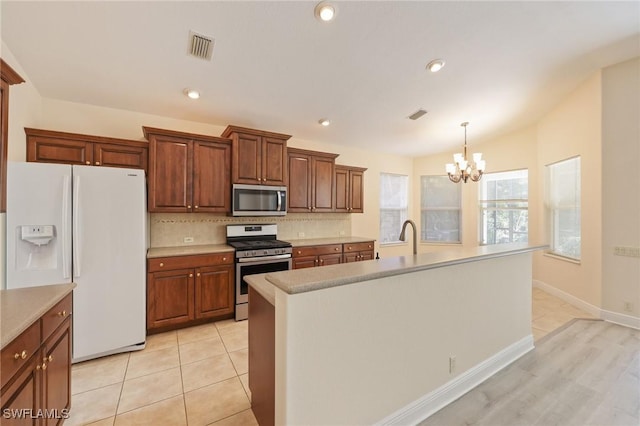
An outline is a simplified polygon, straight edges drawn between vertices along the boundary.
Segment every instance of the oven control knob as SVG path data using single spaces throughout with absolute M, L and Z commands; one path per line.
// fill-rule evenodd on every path
M 268 255 L 268 251 L 266 250 L 264 250 L 263 253 L 263 255 Z
M 252 254 L 252 256 L 256 256 L 256 251 L 253 251 Z

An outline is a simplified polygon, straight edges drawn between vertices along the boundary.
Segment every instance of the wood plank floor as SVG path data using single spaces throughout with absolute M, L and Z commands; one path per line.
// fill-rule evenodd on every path
M 444 425 L 448 426 L 469 425 L 510 426 L 520 425 L 605 426 L 621 425 L 640 426 L 640 331 L 598 320 L 576 319 L 537 341 L 535 349 L 479 386 L 422 422 L 423 426 Z

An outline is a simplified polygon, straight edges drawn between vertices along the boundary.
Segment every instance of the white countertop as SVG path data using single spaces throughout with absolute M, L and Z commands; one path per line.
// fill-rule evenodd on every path
M 265 288 L 264 281 L 268 282 L 289 294 L 303 293 L 337 286 L 430 269 L 493 258 L 541 250 L 549 246 L 524 243 L 515 243 L 465 248 L 455 248 L 447 251 L 395 257 L 335 265 L 286 271 L 251 276 L 245 277 L 248 282 L 268 298 L 264 293 L 272 293 Z

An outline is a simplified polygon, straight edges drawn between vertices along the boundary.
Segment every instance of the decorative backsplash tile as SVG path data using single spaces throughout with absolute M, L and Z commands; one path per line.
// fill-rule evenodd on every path
M 351 215 L 346 213 L 290 213 L 283 217 L 254 217 L 248 218 L 232 217 L 224 215 L 199 213 L 195 214 L 183 213 L 155 213 L 150 215 L 150 247 L 165 247 L 189 245 L 216 244 L 226 243 L 226 225 L 234 224 L 265 223 L 276 223 L 278 227 L 278 238 L 284 240 L 307 238 L 321 238 L 339 236 L 351 236 Z M 185 242 L 185 238 L 194 240 L 190 242 Z

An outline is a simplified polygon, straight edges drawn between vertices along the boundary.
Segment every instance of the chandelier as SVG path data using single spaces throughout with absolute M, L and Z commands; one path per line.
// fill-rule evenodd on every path
M 478 153 L 472 154 L 473 161 L 467 161 L 467 154 L 466 128 L 469 123 L 464 122 L 460 125 L 465 128 L 464 150 L 462 154 L 458 153 L 454 154 L 454 163 L 450 163 L 446 164 L 446 171 L 450 180 L 455 183 L 462 181 L 466 183 L 470 178 L 474 183 L 480 180 L 485 169 L 485 162 L 482 158 L 482 154 Z

